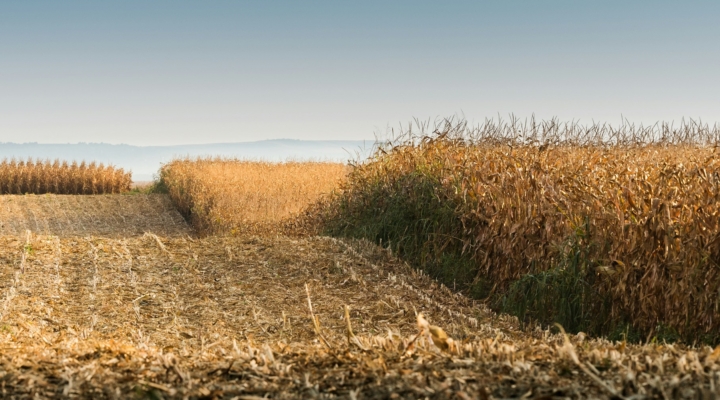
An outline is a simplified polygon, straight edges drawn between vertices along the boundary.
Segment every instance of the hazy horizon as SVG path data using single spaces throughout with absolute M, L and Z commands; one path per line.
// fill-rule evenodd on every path
M 137 145 L 125 143 L 93 142 L 26 142 L 0 141 L 0 145 L 80 145 L 103 145 L 114 146 L 147 147 L 186 147 L 212 145 L 237 144 L 249 144 L 263 142 L 285 141 L 304 142 L 363 142 L 374 143 L 375 139 L 354 139 L 347 140 L 339 139 L 335 140 L 331 139 L 325 140 L 313 140 L 282 138 L 277 138 L 275 139 L 269 139 L 242 141 L 214 142 L 204 142 L 181 144 L 151 145 Z
M 7 159 L 25 160 L 29 159 L 40 160 L 55 160 L 95 162 L 122 168 L 132 172 L 134 181 L 148 181 L 153 179 L 162 164 L 177 158 L 218 157 L 274 162 L 295 161 L 324 161 L 345 163 L 351 160 L 362 159 L 370 155 L 375 141 L 351 140 L 316 140 L 275 139 L 249 142 L 156 146 L 139 146 L 124 144 L 92 143 L 0 143 L 0 160 Z
M 720 37 L 720 2 L 656 0 L 585 2 L 571 0 L 479 2 L 466 0 L 441 2 L 415 1 L 315 2 L 157 1 L 94 2 L 89 0 L 0 2 L 0 142 L 99 142 L 145 146 L 238 142 L 285 138 L 311 140 L 366 139 L 417 118 L 424 120 L 461 115 L 472 123 L 513 113 L 522 119 L 531 117 L 619 124 L 622 117 L 643 124 L 692 118 L 713 124 L 720 121 L 720 98 L 717 94 L 720 53 L 714 39 Z

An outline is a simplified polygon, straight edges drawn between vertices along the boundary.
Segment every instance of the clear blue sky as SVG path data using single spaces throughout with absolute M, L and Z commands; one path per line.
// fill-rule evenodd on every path
M 621 114 L 632 121 L 647 123 L 691 117 L 720 123 L 720 1 L 594 1 L 586 0 L 512 1 L 243 1 L 0 1 L 0 141 L 53 143 L 98 142 L 158 145 L 245 141 L 278 138 L 319 139 L 362 139 L 412 118 L 431 119 L 463 113 L 472 122 L 499 115 L 531 116 L 619 123 Z

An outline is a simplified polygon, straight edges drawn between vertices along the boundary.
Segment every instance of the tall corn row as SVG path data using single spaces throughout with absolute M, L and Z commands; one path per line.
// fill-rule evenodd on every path
M 74 161 L 70 164 L 56 160 L 52 162 L 30 159 L 26 161 L 14 159 L 10 160 L 4 159 L 0 164 L 0 194 L 43 194 L 47 193 L 64 194 L 95 194 L 118 193 L 129 191 L 132 182 L 130 174 L 121 169 L 94 163 L 87 164 L 83 162 L 79 165 Z
M 612 143 L 596 140 L 600 135 L 584 142 L 580 132 L 569 140 L 567 130 L 556 134 L 567 139 L 551 141 L 547 130 L 534 137 L 545 140 L 532 141 L 532 131 L 524 130 L 524 138 L 502 136 L 504 131 L 480 131 L 472 138 L 449 134 L 447 130 L 419 138 L 415 137 L 380 151 L 372 158 L 352 171 L 339 196 L 330 204 L 325 218 L 345 222 L 345 226 L 362 225 L 352 215 L 381 215 L 386 209 L 386 199 L 415 197 L 417 180 L 408 177 L 423 176 L 436 183 L 434 196 L 454 210 L 455 232 L 432 236 L 425 245 L 424 258 L 441 257 L 442 250 L 455 240 L 475 266 L 474 282 L 457 282 L 462 288 L 480 281 L 490 283 L 490 296 L 498 297 L 520 278 L 554 267 L 567 251 L 570 239 L 579 237 L 588 261 L 583 268 L 594 289 L 611 300 L 610 321 L 630 321 L 637 330 L 647 333 L 662 325 L 671 327 L 687 337 L 715 334 L 720 328 L 720 175 L 720 155 L 716 147 L 699 140 L 717 136 L 716 129 L 683 130 L 644 142 L 642 137 L 615 136 Z M 441 224 L 430 217 L 426 224 Z
M 474 227 L 471 235 L 465 235 L 464 241 L 477 262 L 479 273 L 496 283 L 508 283 L 532 271 L 533 262 L 557 256 L 562 244 L 588 221 L 591 228 L 587 241 L 591 251 L 588 255 L 597 267 L 599 288 L 613 297 L 613 315 L 630 316 L 639 327 L 649 331 L 661 323 L 682 329 L 689 324 L 704 332 L 720 327 L 716 316 L 720 282 L 717 272 L 720 260 L 720 231 L 717 218 L 720 208 L 719 184 L 720 166 L 713 148 L 649 147 L 636 149 L 616 148 L 559 148 L 541 152 L 535 147 L 446 150 L 444 163 L 448 169 L 442 172 L 443 176 L 461 177 L 454 182 L 446 181 L 450 190 L 457 190 L 456 199 L 462 206 L 459 217 L 465 225 Z M 457 162 L 457 156 L 464 158 L 462 165 Z

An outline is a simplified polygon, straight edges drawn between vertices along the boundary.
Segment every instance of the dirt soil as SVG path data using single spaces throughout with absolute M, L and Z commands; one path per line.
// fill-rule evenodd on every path
M 0 398 L 153 398 L 231 399 L 288 398 L 433 398 L 442 399 L 531 398 L 715 398 L 720 380 L 720 349 L 653 343 L 637 345 L 586 338 L 583 334 L 566 336 L 539 329 L 521 330 L 514 318 L 498 315 L 442 286 L 371 243 L 320 237 L 227 237 L 157 236 L 152 233 L 122 237 L 24 235 L 0 235 Z

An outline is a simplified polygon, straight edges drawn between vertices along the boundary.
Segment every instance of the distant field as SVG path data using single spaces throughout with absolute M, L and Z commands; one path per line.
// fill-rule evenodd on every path
M 0 159 L 4 158 L 29 159 L 27 158 L 45 159 L 84 160 L 115 165 L 133 173 L 133 179 L 143 181 L 151 180 L 156 176 L 161 165 L 179 157 L 219 157 L 275 162 L 290 160 L 299 161 L 325 161 L 343 163 L 349 159 L 364 158 L 370 154 L 373 147 L 374 140 L 334 140 L 326 141 L 281 139 L 252 142 L 202 144 L 171 146 L 143 146 L 115 145 L 98 143 L 60 144 L 48 144 L 28 143 L 22 144 L 0 143 Z
M 10 195 L 0 196 L 0 235 L 25 235 L 27 229 L 34 233 L 58 235 L 63 237 L 80 236 L 132 237 L 150 232 L 163 236 L 173 236 L 194 235 L 193 231 L 174 207 L 166 195 L 86 195 L 82 196 L 72 195 L 51 195 Z
M 132 181 L 131 174 L 122 169 L 95 163 L 76 162 L 40 160 L 32 160 L 22 161 L 4 159 L 0 164 L 0 194 L 43 194 L 47 193 L 81 195 L 122 193 L 130 190 Z
M 290 162 L 280 163 L 254 162 L 229 159 L 181 159 L 165 164 L 160 173 L 161 185 L 167 189 L 173 202 L 181 213 L 185 215 L 199 232 L 206 234 L 270 233 L 283 231 L 283 224 L 292 220 L 322 196 L 336 189 L 349 171 L 349 167 L 343 164 L 320 162 Z

